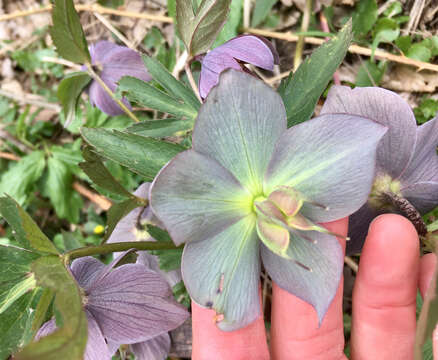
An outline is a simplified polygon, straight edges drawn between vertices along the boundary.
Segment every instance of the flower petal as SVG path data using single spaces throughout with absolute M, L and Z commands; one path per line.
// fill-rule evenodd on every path
M 87 297 L 88 301 L 87 308 L 95 318 L 107 339 L 117 343 L 134 343 L 144 341 L 175 328 L 184 322 L 189 315 L 184 307 L 169 298 L 170 292 L 169 286 L 161 276 L 139 264 L 127 264 L 118 267 L 107 274 L 100 281 L 95 283 Z
M 232 331 L 247 325 L 256 319 L 260 313 L 259 292 L 258 294 L 260 270 L 259 249 L 259 241 L 256 234 L 254 216 L 250 215 L 229 227 L 221 233 L 205 241 L 199 242 L 192 242 L 186 245 L 183 253 L 182 266 L 182 272 L 185 285 L 193 300 L 201 306 L 215 309 L 217 313 L 217 325 L 221 330 Z
M 90 55 L 92 60 L 92 64 L 95 65 L 103 62 L 106 56 L 119 46 L 119 45 L 109 41 L 102 40 L 90 45 L 89 48 Z
M 193 242 L 203 240 L 213 236 L 251 212 L 250 204 L 251 196 L 226 169 L 210 158 L 191 150 L 179 154 L 162 169 L 154 181 L 151 190 L 151 206 L 154 212 L 163 223 L 174 241 L 178 245 L 185 242 Z
M 89 288 L 92 284 L 96 276 L 101 271 L 105 268 L 105 264 L 94 258 L 90 256 L 79 258 L 74 260 L 71 265 L 71 270 L 76 280 L 81 287 L 85 289 Z
M 227 70 L 221 75 L 219 85 L 212 90 L 200 110 L 195 126 L 193 136 L 193 148 L 198 152 L 210 156 L 231 172 L 240 182 L 244 186 L 255 195 L 262 195 L 262 179 L 277 140 L 286 129 L 286 113 L 280 96 L 266 84 L 250 75 L 233 70 Z
M 325 222 L 335 220 L 351 214 L 358 209 L 366 200 L 370 191 L 374 174 L 376 146 L 385 132 L 386 128 L 372 121 L 354 115 L 338 114 L 326 114 L 288 129 L 279 140 L 265 176 L 265 192 L 269 193 L 281 186 L 289 186 L 301 193 L 305 200 L 301 213 L 314 222 Z M 324 206 L 329 207 L 329 211 L 310 202 L 316 202 Z
M 366 203 L 356 212 L 349 217 L 348 234 L 350 239 L 346 244 L 346 254 L 349 255 L 359 253 L 362 249 L 368 233 L 369 226 L 374 218 L 384 213 L 384 210 L 380 211 L 375 209 L 371 207 Z
M 425 182 L 429 181 L 438 182 L 438 157 L 437 153 L 438 139 L 438 116 L 417 128 L 417 140 L 413 156 L 409 164 L 403 173 L 400 178 L 403 184 L 408 186 L 418 182 Z
M 278 64 L 278 55 L 270 43 L 265 39 L 252 35 L 242 35 L 234 38 L 209 52 L 203 59 L 199 83 L 200 93 L 201 97 L 205 98 L 208 94 L 212 87 L 218 83 L 220 73 L 229 68 L 240 70 L 241 66 L 236 59 L 246 63 L 249 63 L 267 70 L 273 70 L 274 64 Z
M 398 177 L 409 162 L 415 145 L 416 137 L 416 122 L 415 117 L 408 103 L 396 93 L 381 88 L 373 87 L 359 88 L 351 89 L 345 86 L 333 86 L 329 92 L 327 99 L 321 111 L 321 114 L 335 113 L 344 113 L 361 116 L 375 121 L 383 125 L 388 127 L 388 131 L 378 146 L 377 157 L 377 170 L 387 173 L 394 178 Z
M 40 329 L 36 333 L 34 341 L 37 341 L 42 338 L 49 335 L 55 331 L 57 329 L 55 319 L 51 319 L 43 324 Z
M 420 214 L 424 214 L 432 210 L 438 206 L 438 181 L 434 182 L 430 181 L 428 182 L 418 182 L 412 185 L 410 185 L 401 189 L 402 194 L 417 210 Z
M 288 254 L 291 258 L 304 265 L 310 268 L 312 271 L 307 270 L 293 261 L 286 259 L 275 254 L 263 245 L 261 251 L 263 263 L 267 271 L 271 277 L 280 287 L 313 306 L 317 312 L 320 324 L 333 299 L 338 288 L 343 268 L 344 258 L 342 248 L 337 239 L 333 236 L 313 231 L 311 232 L 306 232 L 305 235 L 318 242 L 315 244 L 302 238 L 296 234 L 291 232 L 291 240 Z
M 84 360 L 94 360 L 98 359 L 103 360 L 110 360 L 112 357 L 109 349 L 106 343 L 100 328 L 96 320 L 90 312 L 86 310 L 86 312 L 88 323 L 88 337 L 87 344 L 85 352 Z
M 130 345 L 130 347 L 136 358 L 136 360 L 165 360 L 170 350 L 171 343 L 169 333 L 164 333 L 147 341 Z
M 90 101 L 92 105 L 98 107 L 102 111 L 107 114 L 113 116 L 120 115 L 124 113 L 123 111 L 111 97 L 108 93 L 106 93 L 102 87 L 95 81 L 93 81 L 90 86 L 89 91 L 89 95 Z M 115 84 L 107 81 L 106 79 L 102 79 L 110 89 L 114 92 L 116 88 Z M 125 105 L 130 109 L 131 107 L 128 101 L 124 97 L 122 100 Z

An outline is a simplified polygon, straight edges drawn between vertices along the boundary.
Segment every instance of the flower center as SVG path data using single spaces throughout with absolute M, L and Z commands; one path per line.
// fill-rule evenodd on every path
M 390 175 L 386 174 L 381 174 L 376 177 L 372 187 L 371 192 L 369 196 L 368 203 L 373 208 L 381 210 L 394 210 L 393 200 L 391 199 L 393 195 L 398 196 L 402 196 L 400 191 L 401 185 L 399 181 L 392 179 Z

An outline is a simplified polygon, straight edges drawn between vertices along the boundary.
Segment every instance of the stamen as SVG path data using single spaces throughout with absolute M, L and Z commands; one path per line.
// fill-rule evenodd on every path
M 317 244 L 319 242 L 316 240 L 311 238 L 304 235 L 300 233 L 301 234 L 296 234 L 300 237 L 308 241 L 313 244 Z
M 313 272 L 313 270 L 309 267 L 294 259 L 291 259 L 295 264 L 299 266 L 305 270 L 310 271 L 308 272 Z
M 326 211 L 329 211 L 330 209 L 329 207 L 314 201 L 305 200 L 305 202 L 306 202 L 314 206 L 321 208 Z

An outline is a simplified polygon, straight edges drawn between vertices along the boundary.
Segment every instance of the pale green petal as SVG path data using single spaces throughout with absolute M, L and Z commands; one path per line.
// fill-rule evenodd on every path
M 150 196 L 151 206 L 154 212 L 163 223 L 176 244 L 180 244 L 184 242 L 199 241 L 216 235 L 251 212 L 251 196 L 228 171 L 215 161 L 192 150 L 189 150 L 179 154 L 162 169 L 152 184 Z
M 284 185 L 289 186 L 301 193 L 305 200 L 304 205 L 301 211 L 303 215 L 315 222 L 325 222 L 335 220 L 349 215 L 361 207 L 368 197 L 374 176 L 375 167 L 376 149 L 379 141 L 386 132 L 386 128 L 373 121 L 353 115 L 339 114 L 326 114 L 291 128 L 286 131 L 278 141 L 272 158 L 269 164 L 265 178 L 265 193 L 269 193 L 279 187 Z M 306 200 L 315 202 L 330 209 L 326 210 L 321 206 L 313 206 Z
M 219 85 L 212 89 L 199 112 L 193 135 L 193 147 L 196 151 L 207 155 L 215 159 L 226 168 L 246 187 L 255 195 L 261 195 L 263 178 L 267 166 L 272 154 L 276 142 L 280 136 L 286 129 L 286 113 L 280 96 L 268 86 L 261 81 L 250 75 L 230 69 L 221 74 Z
M 187 244 L 184 250 L 182 264 L 182 273 L 185 285 L 193 300 L 201 306 L 215 309 L 218 314 L 223 314 L 223 320 L 217 323 L 219 328 L 226 331 L 232 331 L 247 325 L 253 321 L 260 315 L 259 288 L 260 265 L 259 242 L 255 228 L 255 216 L 249 215 L 216 236 L 205 241 Z

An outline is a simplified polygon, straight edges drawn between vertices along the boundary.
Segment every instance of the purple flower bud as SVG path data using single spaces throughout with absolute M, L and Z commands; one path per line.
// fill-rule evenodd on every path
M 114 92 L 121 77 L 126 76 L 132 76 L 145 81 L 151 80 L 151 77 L 145 68 L 142 60 L 140 54 L 133 50 L 123 46 L 120 46 L 108 41 L 101 41 L 90 46 L 90 52 L 92 64 L 97 70 L 102 79 L 109 88 Z M 97 107 L 108 115 L 118 115 L 123 114 L 123 111 L 104 89 L 94 80 L 90 86 L 89 91 L 90 101 L 92 105 Z M 129 102 L 123 98 L 123 103 L 130 108 Z
M 242 63 L 248 63 L 267 70 L 273 70 L 274 64 L 279 64 L 279 58 L 277 53 L 270 42 L 264 38 L 252 35 L 243 35 L 234 38 L 207 53 L 202 60 L 202 65 L 199 83 L 200 94 L 202 98 L 206 97 L 213 86 L 217 85 L 220 73 L 229 68 L 232 68 L 236 70 L 247 71 Z

